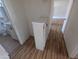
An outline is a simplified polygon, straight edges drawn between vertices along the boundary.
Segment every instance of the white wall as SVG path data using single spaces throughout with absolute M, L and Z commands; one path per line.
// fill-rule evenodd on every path
M 68 9 L 67 8 L 66 19 L 65 17 L 66 21 L 65 19 L 64 22 L 62 29 L 63 34 L 66 26 L 66 22 L 67 23 L 70 12 L 73 4 L 73 0 L 69 0 Z
M 50 0 L 25 0 L 25 6 L 26 12 L 26 16 L 28 19 L 29 32 L 32 36 L 33 35 L 32 22 L 34 20 L 40 20 L 39 16 L 40 17 L 49 17 L 50 15 L 50 4 L 51 4 Z M 50 22 L 50 19 L 49 20 Z
M 5 3 L 8 11 L 11 18 L 12 23 L 16 33 L 18 37 L 21 44 L 23 44 L 23 42 L 27 39 L 28 35 L 33 35 L 32 21 L 36 20 L 40 20 L 40 17 L 46 17 L 50 17 L 50 13 L 51 1 L 49 0 L 5 0 Z M 49 21 L 47 22 L 50 22 L 50 19 L 48 19 Z M 46 18 L 44 19 L 47 20 Z
M 66 17 L 67 10 L 68 8 L 69 0 L 54 0 L 54 15 L 51 16 L 61 18 Z
M 23 0 L 4 0 L 4 2 L 6 6 L 10 17 L 14 28 L 19 40 L 22 45 L 28 37 L 29 36 L 28 32 L 28 28 L 27 23 L 28 23 L 25 15 L 24 4 L 23 6 L 24 2 Z
M 68 53 L 70 57 L 75 57 L 76 53 L 77 55 L 78 49 L 78 11 L 77 6 L 78 8 L 77 4 L 78 0 L 74 0 L 73 3 L 70 13 L 67 23 L 64 34 L 65 42 L 67 47 Z

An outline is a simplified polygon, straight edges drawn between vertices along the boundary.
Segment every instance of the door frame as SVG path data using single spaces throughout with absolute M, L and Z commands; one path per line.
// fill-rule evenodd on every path
M 74 0 L 69 0 L 69 3 L 66 15 L 66 20 L 64 20 L 64 23 L 62 29 L 62 33 L 64 33 L 65 29 L 68 19 L 68 18 L 70 14 L 70 13 Z

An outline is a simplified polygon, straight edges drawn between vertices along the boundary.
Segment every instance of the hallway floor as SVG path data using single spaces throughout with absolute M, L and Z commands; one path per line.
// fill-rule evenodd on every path
M 53 30 L 61 31 L 62 29 L 62 25 L 63 27 L 64 21 L 66 19 L 52 19 L 52 25 L 51 23 L 52 27 Z
M 46 44 L 44 51 L 40 51 L 35 48 L 34 39 L 33 37 L 30 37 L 29 40 L 26 41 L 25 44 L 18 48 L 19 49 L 15 51 L 15 55 L 13 55 L 11 59 L 68 59 L 67 53 L 64 41 L 63 38 L 64 40 L 63 35 L 61 32 L 59 32 L 51 30 Z
M 4 36 L 0 36 L 0 43 L 9 54 L 10 54 L 16 49 L 18 49 L 16 48 L 20 46 L 19 42 L 14 39 L 8 35 Z

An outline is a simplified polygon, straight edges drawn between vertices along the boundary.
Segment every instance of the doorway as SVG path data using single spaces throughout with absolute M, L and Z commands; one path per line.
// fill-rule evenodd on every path
M 0 0 L 0 45 L 2 45 L 6 51 L 10 54 L 11 54 L 14 50 L 15 49 L 20 45 L 18 41 L 18 39 L 13 27 L 8 14 L 7 10 L 3 1 L 4 0 Z
M 55 0 L 53 1 L 54 3 L 53 8 L 52 21 L 52 28 L 53 30 L 62 31 L 63 26 L 66 21 L 68 17 L 69 11 L 70 13 L 69 9 L 71 6 L 70 7 L 71 1 L 72 0 Z

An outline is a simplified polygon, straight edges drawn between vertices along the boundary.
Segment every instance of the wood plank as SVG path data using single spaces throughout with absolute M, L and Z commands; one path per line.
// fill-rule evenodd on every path
M 64 41 L 63 36 L 61 32 L 51 30 L 48 37 L 44 51 L 40 51 L 35 48 L 34 40 L 33 36 L 32 38 L 28 38 L 30 39 L 22 46 L 21 47 L 21 48 L 16 51 L 18 51 L 16 55 L 12 58 L 10 59 L 68 59 L 67 53 Z

